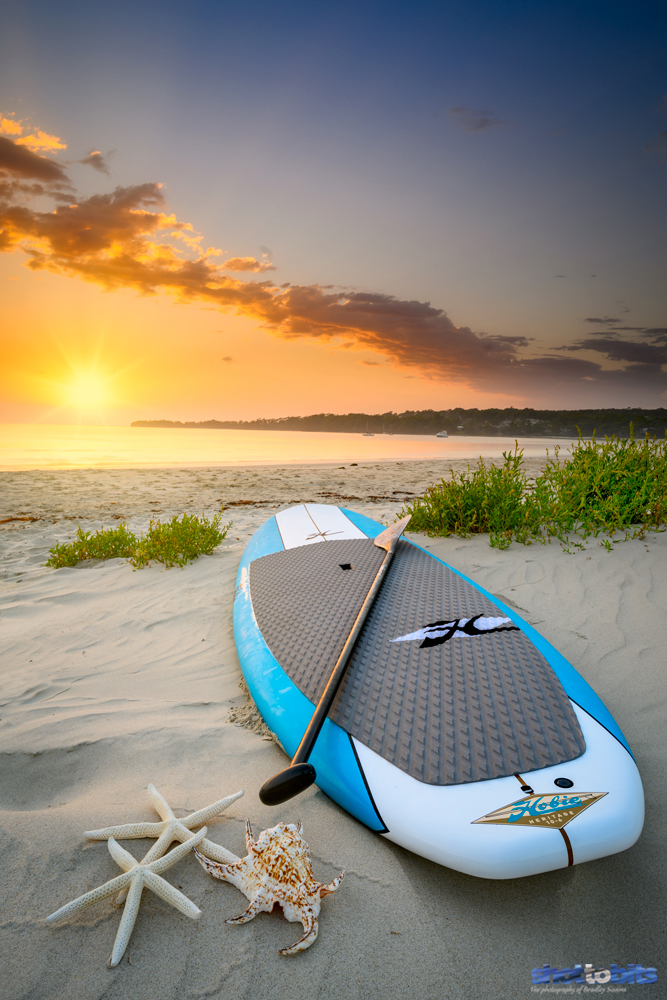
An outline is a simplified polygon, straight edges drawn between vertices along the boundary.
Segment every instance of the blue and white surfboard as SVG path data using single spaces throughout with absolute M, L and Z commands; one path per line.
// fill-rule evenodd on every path
M 379 596 L 359 638 L 346 675 L 310 758 L 317 772 L 317 785 L 358 820 L 388 839 L 435 862 L 483 878 L 513 878 L 561 868 L 625 850 L 637 841 L 643 825 L 644 803 L 641 780 L 629 746 L 611 713 L 574 668 L 511 608 L 415 544 L 402 539 Z M 384 553 L 370 542 L 385 526 L 358 513 L 329 505 L 305 504 L 282 511 L 265 522 L 250 539 L 240 565 L 234 604 L 235 640 L 245 680 L 260 713 L 288 755 L 293 756 Z

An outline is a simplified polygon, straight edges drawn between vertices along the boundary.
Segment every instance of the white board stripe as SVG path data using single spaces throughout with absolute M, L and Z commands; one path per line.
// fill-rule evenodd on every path
M 368 537 L 349 520 L 340 508 L 323 504 L 303 504 L 280 512 L 275 516 L 285 549 L 331 540 L 362 539 Z

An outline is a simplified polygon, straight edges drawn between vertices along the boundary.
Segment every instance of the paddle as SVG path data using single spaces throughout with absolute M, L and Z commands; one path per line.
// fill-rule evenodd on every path
M 375 545 L 386 550 L 386 554 L 329 678 L 323 693 L 289 767 L 277 773 L 264 783 L 259 792 L 259 799 L 266 805 L 278 805 L 297 795 L 311 785 L 316 779 L 316 770 L 308 760 L 343 678 L 357 639 L 374 603 L 384 578 L 392 561 L 397 543 L 410 520 L 407 516 L 383 531 L 374 540 Z

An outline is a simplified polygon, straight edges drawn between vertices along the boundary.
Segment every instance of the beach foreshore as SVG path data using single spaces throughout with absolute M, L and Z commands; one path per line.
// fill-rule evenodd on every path
M 166 514 L 227 508 L 273 506 L 304 502 L 389 504 L 391 509 L 404 498 L 422 494 L 432 483 L 477 466 L 477 459 L 400 461 L 265 466 L 192 468 L 82 469 L 68 470 L 0 471 L 0 521 L 17 513 L 42 519 L 112 517 L 116 518 L 158 513 Z M 524 459 L 524 467 L 529 478 L 534 478 L 545 466 L 545 458 Z
M 303 502 L 312 502 L 351 506 L 385 523 L 393 520 L 405 502 L 422 493 L 432 484 L 477 464 L 474 460 L 436 461 L 429 460 L 332 465 L 220 467 L 189 469 L 98 469 L 0 472 L 0 579 L 29 574 L 41 565 L 43 549 L 75 537 L 77 525 L 90 532 L 125 521 L 135 533 L 146 531 L 152 518 L 164 521 L 181 513 L 211 515 L 223 511 L 223 523 L 233 522 L 227 543 L 244 542 L 272 511 Z M 535 477 L 544 467 L 544 459 L 527 459 L 524 464 L 529 477 Z M 27 536 L 22 533 L 28 524 L 34 527 Z
M 0 720 L 1 960 L 3 1000 L 153 1000 L 325 998 L 528 998 L 533 967 L 643 963 L 666 975 L 664 916 L 667 856 L 662 800 L 667 761 L 664 642 L 662 628 L 667 597 L 667 535 L 656 533 L 614 546 L 609 554 L 596 539 L 569 555 L 557 543 L 490 549 L 488 537 L 432 539 L 413 534 L 411 538 L 518 609 L 589 681 L 615 715 L 635 753 L 646 791 L 647 822 L 641 839 L 629 852 L 523 880 L 490 882 L 442 868 L 407 852 L 364 828 L 315 787 L 276 810 L 263 806 L 256 795 L 262 782 L 286 763 L 277 744 L 229 721 L 230 710 L 245 703 L 231 627 L 231 607 L 239 558 L 250 534 L 273 512 L 301 500 L 341 504 L 388 523 L 407 500 L 444 475 L 450 463 L 402 462 L 340 467 L 42 472 L 2 474 L 0 607 L 2 690 Z M 126 956 L 116 970 L 106 966 L 121 914 L 110 898 L 52 927 L 43 919 L 63 904 L 120 873 L 103 842 L 86 842 L 83 830 L 157 818 L 145 792 L 152 781 L 181 816 L 243 788 L 246 794 L 208 826 L 208 837 L 242 856 L 246 815 L 257 832 L 280 821 L 302 820 L 317 879 L 324 882 L 347 869 L 340 891 L 322 902 L 319 938 L 310 950 L 287 959 L 276 952 L 299 938 L 301 930 L 274 911 L 239 927 L 223 923 L 244 910 L 248 901 L 235 887 L 213 881 L 189 856 L 164 875 L 202 910 L 200 921 L 190 921 L 146 889 Z M 220 548 L 182 569 L 152 565 L 136 572 L 124 559 L 57 570 L 44 567 L 50 545 L 71 539 L 79 523 L 88 530 L 126 520 L 134 530 L 145 530 L 152 516 L 220 511 L 234 523 Z M 153 842 L 125 840 L 122 845 L 139 859 Z

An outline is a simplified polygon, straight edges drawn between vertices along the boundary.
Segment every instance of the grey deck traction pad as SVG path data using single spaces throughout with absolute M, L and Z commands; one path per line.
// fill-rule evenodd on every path
M 439 785 L 458 784 L 527 772 L 571 760 L 585 752 L 585 741 L 569 699 L 547 661 L 522 631 L 505 631 L 455 639 L 424 649 L 418 641 L 389 642 L 434 622 L 475 616 L 506 617 L 481 592 L 417 547 L 401 539 L 391 567 L 359 639 L 329 717 L 352 736 L 403 771 L 422 782 Z M 288 676 L 313 703 L 317 702 L 385 554 L 369 540 L 331 540 L 260 557 L 250 564 L 250 592 L 257 623 L 267 645 Z

